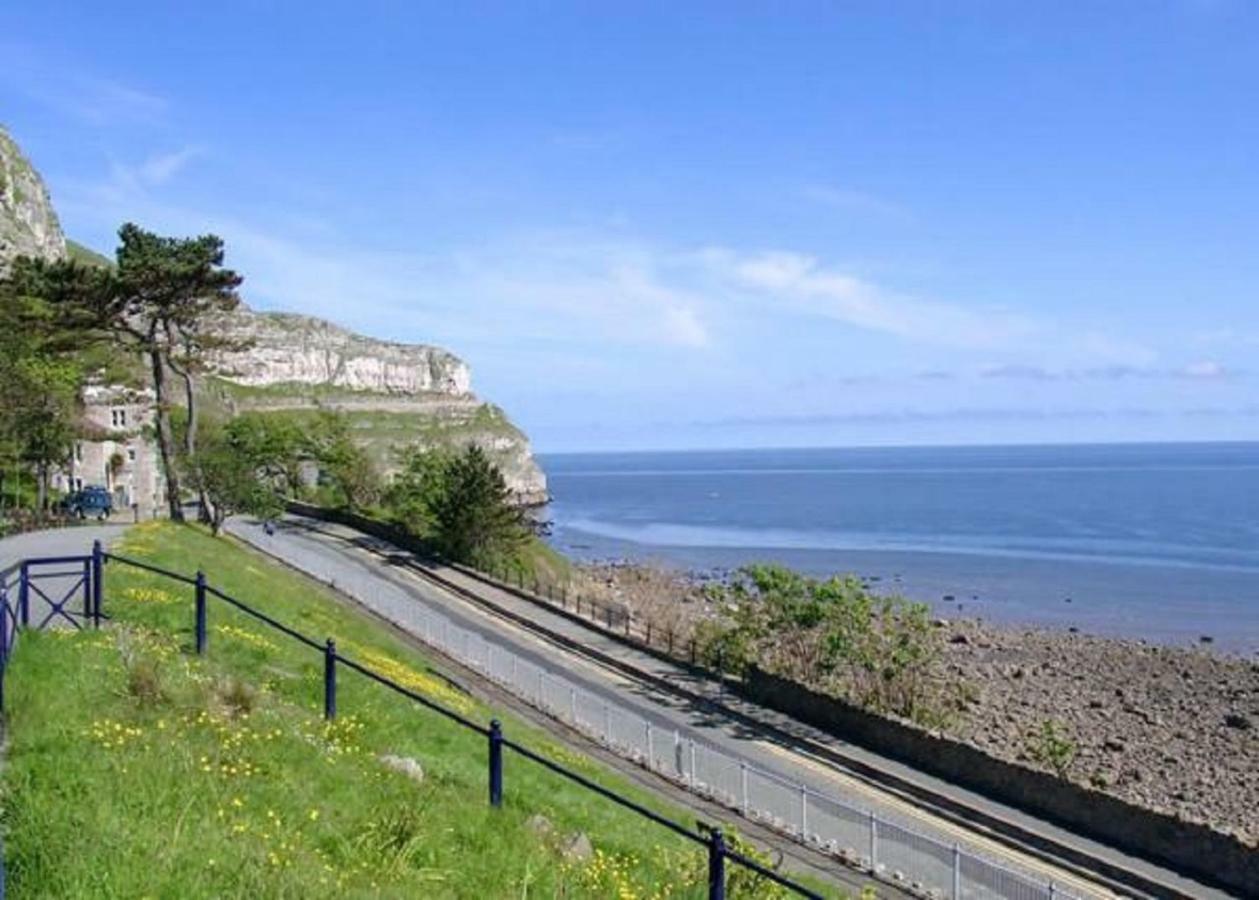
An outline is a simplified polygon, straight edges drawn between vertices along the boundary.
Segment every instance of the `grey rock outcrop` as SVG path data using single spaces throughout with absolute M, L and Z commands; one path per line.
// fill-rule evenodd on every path
M 52 260 L 63 257 L 66 252 L 66 242 L 43 180 L 7 132 L 0 127 L 0 274 L 4 274 L 13 258 L 24 255 Z
M 248 339 L 250 346 L 245 352 L 221 353 L 213 364 L 220 375 L 245 386 L 264 386 L 282 384 L 325 386 L 360 392 L 406 396 L 427 393 L 462 395 L 470 393 L 470 373 L 466 364 L 448 351 L 433 346 L 397 343 L 365 337 L 318 318 L 291 313 L 259 312 L 243 309 L 221 320 L 215 330 L 233 339 Z
M 368 448 L 380 469 L 387 473 L 396 468 L 400 448 L 457 449 L 472 442 L 487 452 L 502 472 L 509 488 L 523 504 L 536 505 L 548 500 L 546 478 L 534 458 L 527 438 L 498 407 L 482 401 L 472 392 L 470 369 L 458 356 L 438 347 L 381 340 L 354 333 L 319 318 L 288 313 L 258 312 L 242 308 L 218 322 L 216 332 L 245 343 L 249 349 L 220 353 L 210 365 L 221 397 L 232 412 L 250 410 L 295 413 L 332 409 L 347 415 L 359 442 Z

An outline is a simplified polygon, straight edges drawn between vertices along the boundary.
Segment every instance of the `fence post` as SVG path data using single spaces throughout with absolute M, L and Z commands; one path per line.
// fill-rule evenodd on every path
M 27 561 L 22 561 L 20 572 L 19 593 L 19 620 L 22 627 L 29 627 L 29 567 Z
M 576 695 L 576 688 L 570 686 L 569 709 L 570 715 L 570 719 L 573 725 L 578 725 Z
M 694 739 L 689 739 L 689 762 L 690 766 L 689 781 L 690 788 L 694 789 L 698 783 L 696 773 L 696 745 Z
M 501 724 L 496 718 L 490 721 L 488 736 L 489 762 L 489 800 L 491 807 L 498 808 L 502 803 L 502 739 Z
M 324 660 L 324 718 L 330 721 L 336 718 L 336 647 L 333 638 L 328 638 L 325 645 Z
M 9 655 L 8 634 L 9 630 L 8 615 L 8 589 L 6 584 L 0 584 L 0 713 L 4 712 L 5 708 L 4 701 L 4 683 Z
M 725 849 L 724 837 L 720 828 L 714 828 L 710 830 L 708 845 L 708 894 L 709 900 L 725 900 Z
M 604 713 L 605 737 L 605 744 L 611 747 L 612 741 L 611 709 L 608 703 L 604 703 L 603 708 Z
M 961 852 L 959 843 L 954 843 L 953 848 L 952 896 L 953 900 L 960 900 L 961 896 Z
M 870 837 L 870 868 L 872 873 L 877 871 L 878 839 L 878 821 L 877 816 L 872 810 L 869 815 Z
M 92 557 L 92 585 L 93 607 L 93 621 L 96 628 L 100 627 L 103 609 L 103 576 L 104 554 L 100 540 L 95 540 L 93 544 Z
M 800 796 L 801 840 L 807 844 L 808 842 L 808 820 L 807 787 L 802 783 L 799 790 Z
M 197 655 L 205 655 L 207 646 L 207 639 L 206 578 L 203 572 L 199 570 L 195 577 L 195 647 Z
M 1055 882 L 1051 879 L 1048 884 L 1049 896 L 1050 900 L 1056 900 L 1057 896 L 1057 886 Z
M 646 761 L 648 770 L 652 770 L 653 754 L 653 730 L 650 721 L 645 720 Z
M 741 813 L 745 818 L 748 817 L 749 811 L 748 769 L 746 762 L 740 761 L 739 765 L 740 771 L 741 795 Z

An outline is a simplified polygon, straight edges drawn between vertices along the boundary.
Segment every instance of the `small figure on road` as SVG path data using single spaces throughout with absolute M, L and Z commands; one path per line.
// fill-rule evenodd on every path
M 265 533 L 269 536 L 273 536 L 275 531 L 274 522 L 270 519 L 264 520 L 263 526 Z

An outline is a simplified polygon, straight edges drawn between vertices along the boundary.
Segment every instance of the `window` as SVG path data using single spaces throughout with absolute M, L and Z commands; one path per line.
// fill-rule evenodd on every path
M 113 427 L 127 427 L 127 410 L 124 408 L 115 408 L 111 410 L 111 423 Z
M 83 450 L 82 443 L 75 442 L 74 451 L 74 457 L 76 461 L 81 462 L 83 458 Z
M 127 453 L 129 462 L 135 462 L 136 458 L 136 451 L 134 447 L 129 447 Z

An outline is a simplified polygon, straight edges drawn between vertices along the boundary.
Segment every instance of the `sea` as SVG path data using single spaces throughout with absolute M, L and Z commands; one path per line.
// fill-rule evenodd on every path
M 814 575 L 856 574 L 876 591 L 928 602 L 940 617 L 968 617 L 1182 645 L 1193 644 L 1247 656 L 1259 654 L 1259 443 L 1224 443 L 790 449 L 666 452 L 547 454 L 540 457 L 554 498 L 548 510 L 554 546 L 576 559 L 656 562 L 704 575 L 720 574 L 752 562 L 778 562 Z

